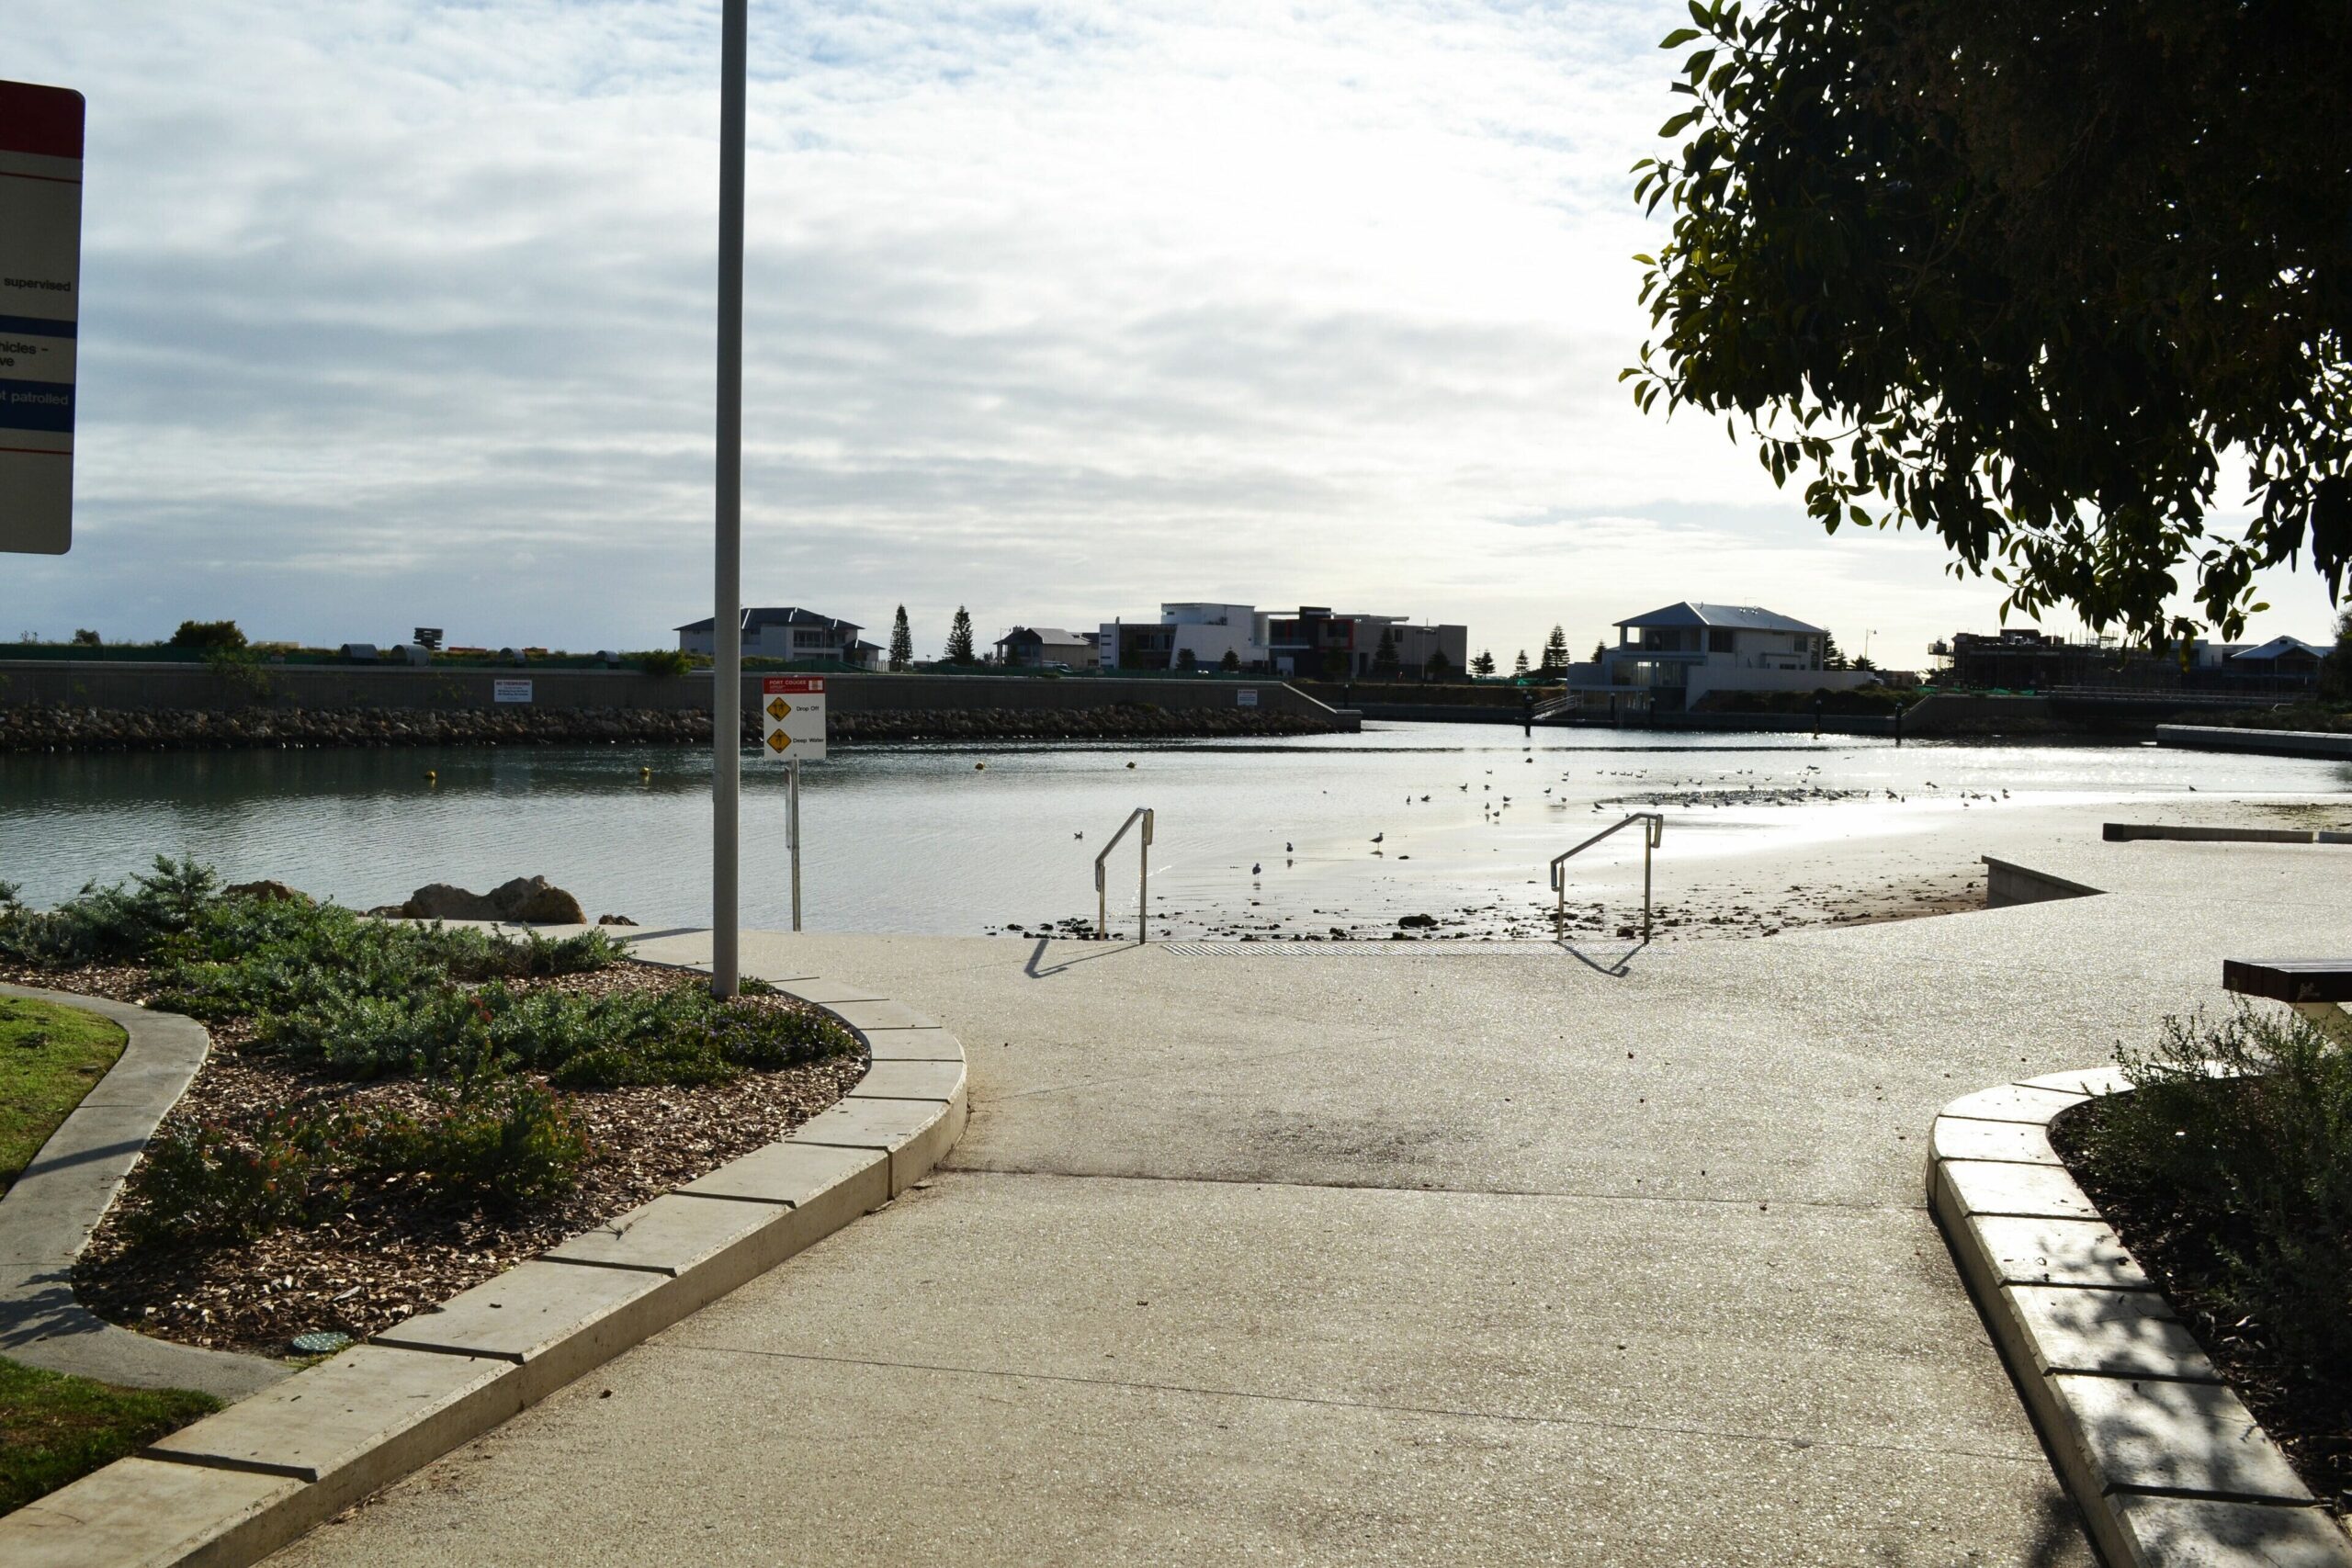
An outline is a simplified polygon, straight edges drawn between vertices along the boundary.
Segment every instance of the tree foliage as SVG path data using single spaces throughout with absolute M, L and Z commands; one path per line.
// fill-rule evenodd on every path
M 950 663 L 968 665 L 977 662 L 972 622 L 966 606 L 959 605 L 954 615 L 945 648 L 945 659 Z
M 1544 645 L 1542 668 L 1547 671 L 1565 671 L 1570 662 L 1567 642 L 1563 626 L 1555 624 Z
M 1398 674 L 1400 666 L 1398 649 L 1391 628 L 1384 626 L 1374 651 L 1371 671 L 1376 677 L 1392 678 Z
M 1807 511 L 1825 526 L 1917 525 L 1946 541 L 1955 576 L 1989 572 L 2007 588 L 2003 615 L 2064 608 L 2151 640 L 2192 635 L 2199 624 L 2165 604 L 2185 590 L 2225 637 L 2241 633 L 2256 568 L 2310 559 L 2339 597 L 2352 548 L 2352 375 L 2345 353 L 2352 288 L 2352 144 L 2339 115 L 2341 66 L 2352 56 L 2352 10 L 2336 0 L 1691 0 L 1692 21 L 1663 44 L 1690 51 L 1675 90 L 1690 101 L 1661 128 L 1679 153 L 1637 164 L 1636 198 L 1676 215 L 1641 289 L 1658 333 L 1627 373 L 1641 408 L 1689 405 L 1746 426 L 1776 484 L 1803 476 Z M 2211 527 L 2226 457 L 2246 466 L 2256 518 L 2238 537 Z
M 901 604 L 896 609 L 888 653 L 888 669 L 892 671 L 904 671 L 911 669 L 914 660 L 910 628 L 905 606 Z
M 1490 677 L 1495 674 L 1497 667 L 1496 661 L 1490 650 L 1483 649 L 1471 659 L 1470 667 L 1472 672 L 1480 677 Z

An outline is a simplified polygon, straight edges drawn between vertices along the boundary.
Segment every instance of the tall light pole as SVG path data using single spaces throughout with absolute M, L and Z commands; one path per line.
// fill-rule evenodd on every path
M 745 188 L 745 111 L 748 0 L 723 0 L 718 267 L 713 725 L 713 959 L 711 990 L 719 998 L 732 998 L 739 987 L 739 820 L 741 766 L 741 557 L 742 286 Z

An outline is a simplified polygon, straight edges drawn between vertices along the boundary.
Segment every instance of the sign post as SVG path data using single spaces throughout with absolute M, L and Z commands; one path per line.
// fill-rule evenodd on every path
M 81 94 L 67 89 L 0 81 L 0 551 L 55 555 L 70 549 L 81 197 L 85 107 Z
M 711 991 L 721 999 L 734 997 L 739 989 L 739 816 L 741 769 L 741 395 L 746 74 L 748 0 L 724 0 L 722 11 L 716 425 L 714 604 L 713 953 Z
M 768 758 L 787 762 L 786 825 L 791 867 L 792 931 L 802 931 L 801 841 L 799 819 L 800 762 L 804 760 L 823 761 L 827 754 L 826 687 L 822 677 L 764 677 L 762 691 L 763 750 Z

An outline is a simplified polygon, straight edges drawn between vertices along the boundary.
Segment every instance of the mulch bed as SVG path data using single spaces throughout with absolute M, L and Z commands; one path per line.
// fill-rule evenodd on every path
M 726 1084 L 565 1091 L 591 1145 L 574 1190 L 550 1205 L 522 1215 L 458 1203 L 399 1184 L 356 1193 L 349 1211 L 329 1223 L 238 1244 L 133 1247 L 123 1235 L 121 1205 L 109 1212 L 77 1264 L 74 1281 L 79 1300 L 104 1317 L 157 1337 L 193 1345 L 284 1356 L 294 1335 L 329 1329 L 363 1338 L 783 1135 L 839 1100 L 866 1070 L 862 1054 L 802 1066 L 745 1075 Z M 251 1026 L 236 1021 L 209 1024 L 214 1049 L 166 1122 L 234 1122 L 289 1106 L 425 1108 L 429 1097 L 414 1079 L 352 1082 L 249 1048 Z M 143 965 L 95 965 L 67 972 L 0 968 L 0 979 L 136 1002 L 155 989 Z M 509 983 L 510 987 L 596 992 L 694 984 L 673 969 L 625 960 L 599 972 Z M 784 998 L 745 998 L 756 1006 L 802 1008 Z
M 2229 1310 L 2218 1289 L 2218 1244 L 2224 1239 L 2155 1192 L 2094 1180 L 2080 1156 L 2103 1102 L 2096 1100 L 2063 1112 L 2051 1125 L 2052 1145 L 2120 1240 L 2155 1281 L 2174 1310 L 2243 1402 L 2286 1454 L 2305 1483 L 2333 1514 L 2352 1516 L 2352 1378 L 2338 1379 L 2332 1388 L 2303 1374 L 2270 1344 L 2261 1323 Z

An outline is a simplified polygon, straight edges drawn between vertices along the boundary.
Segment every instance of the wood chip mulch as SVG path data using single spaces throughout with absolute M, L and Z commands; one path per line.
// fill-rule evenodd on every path
M 2099 1181 L 2081 1157 L 2099 1101 L 2063 1112 L 2051 1125 L 2052 1145 L 2128 1250 L 2138 1259 L 2228 1383 L 2284 1452 L 2306 1485 L 2331 1513 L 2352 1517 L 2352 1379 L 2320 1380 L 2293 1364 L 2269 1341 L 2260 1324 L 2227 1308 L 2215 1271 L 2222 1239 L 2157 1195 Z
M 358 1338 L 379 1331 L 781 1136 L 839 1100 L 865 1073 L 866 1061 L 861 1053 L 717 1084 L 565 1091 L 591 1145 L 575 1189 L 549 1206 L 523 1215 L 458 1204 L 398 1185 L 356 1195 L 349 1212 L 322 1225 L 281 1231 L 249 1243 L 135 1247 L 123 1235 L 121 1204 L 108 1213 L 75 1267 L 76 1295 L 100 1316 L 159 1337 L 212 1348 L 286 1357 L 291 1337 L 313 1330 L 336 1330 Z M 208 1024 L 214 1048 L 166 1122 L 238 1122 L 289 1107 L 424 1109 L 430 1101 L 414 1080 L 350 1082 L 250 1049 L 251 1025 L 233 1020 Z M 64 972 L 0 967 L 0 980 L 140 1002 L 156 990 L 143 965 L 94 965 Z M 507 984 L 593 992 L 690 985 L 676 970 L 626 960 L 601 972 Z M 800 1008 L 784 998 L 745 998 L 758 1006 Z

